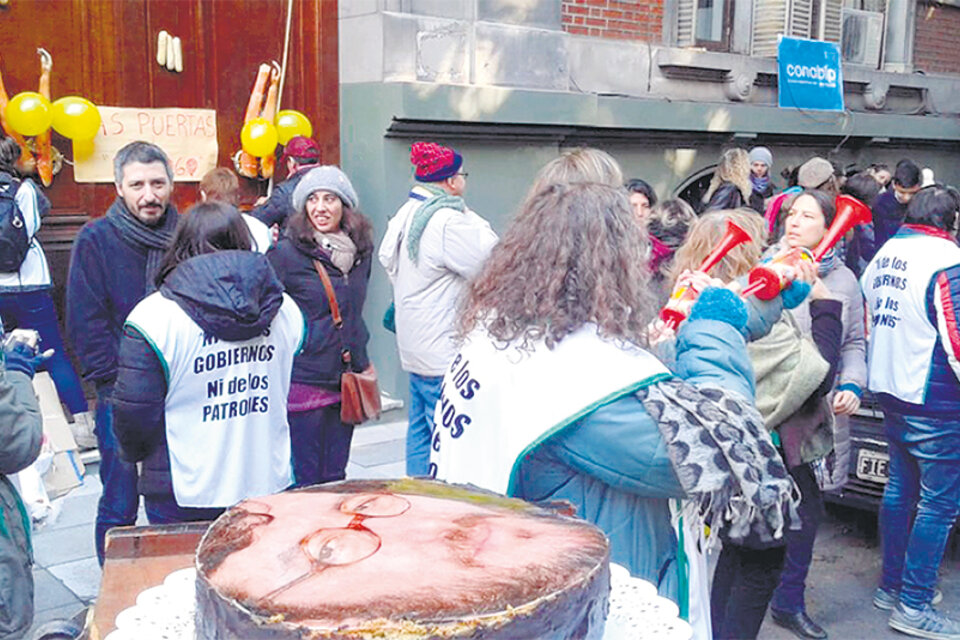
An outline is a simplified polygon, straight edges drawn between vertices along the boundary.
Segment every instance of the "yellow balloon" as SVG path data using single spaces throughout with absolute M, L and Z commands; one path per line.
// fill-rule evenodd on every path
M 52 126 L 59 133 L 70 140 L 88 140 L 94 138 L 101 125 L 101 117 L 97 108 L 93 103 L 86 99 L 78 96 L 69 96 L 58 99 L 52 103 Z
M 273 153 L 278 143 L 277 131 L 274 125 L 264 118 L 255 118 L 244 124 L 241 133 L 241 141 L 243 150 L 253 156 L 258 157 L 264 157 Z
M 282 110 L 277 114 L 276 123 L 279 144 L 285 145 L 294 137 L 298 136 L 311 137 L 313 132 L 312 125 L 307 117 L 301 112 L 294 110 Z
M 95 149 L 94 138 L 88 139 L 76 139 L 72 141 L 73 153 L 73 157 L 74 161 L 80 161 L 89 159 L 92 156 Z
M 14 96 L 9 102 L 5 111 L 5 119 L 13 130 L 25 136 L 35 136 L 49 129 L 52 119 L 50 102 L 40 94 L 35 92 L 23 92 Z

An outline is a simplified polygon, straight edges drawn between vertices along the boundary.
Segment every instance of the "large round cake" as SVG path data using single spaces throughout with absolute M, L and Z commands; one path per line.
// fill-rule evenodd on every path
M 197 636 L 204 639 L 346 639 L 389 638 L 408 640 L 429 638 L 512 639 L 598 639 L 602 636 L 610 586 L 607 539 L 599 529 L 583 521 L 560 516 L 521 501 L 435 481 L 404 479 L 385 481 L 350 481 L 312 487 L 240 502 L 215 521 L 201 541 L 197 554 Z

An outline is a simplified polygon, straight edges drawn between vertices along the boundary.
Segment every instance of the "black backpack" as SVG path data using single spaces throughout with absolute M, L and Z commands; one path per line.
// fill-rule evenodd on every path
M 23 214 L 16 203 L 15 197 L 20 185 L 11 175 L 0 171 L 0 272 L 5 273 L 18 272 L 23 261 L 29 249 L 32 238 L 28 235 Z

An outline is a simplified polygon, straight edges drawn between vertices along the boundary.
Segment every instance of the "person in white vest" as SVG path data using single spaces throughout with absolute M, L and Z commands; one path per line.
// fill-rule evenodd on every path
M 488 222 L 467 207 L 463 198 L 467 174 L 462 171 L 463 157 L 454 150 L 435 143 L 416 142 L 410 151 L 417 184 L 410 190 L 408 199 L 390 221 L 377 255 L 392 282 L 397 342 L 402 368 L 410 374 L 410 404 L 406 451 L 406 474 L 420 477 L 428 472 L 432 412 L 438 397 L 442 376 L 456 353 L 454 325 L 457 307 L 468 280 L 477 274 L 498 238 Z
M 880 248 L 867 266 L 860 281 L 870 319 L 868 350 L 868 386 L 883 407 L 890 456 L 889 475 L 879 512 L 884 566 L 872 603 L 881 610 L 891 610 L 890 627 L 921 638 L 960 638 L 960 622 L 947 617 L 932 607 L 938 570 L 950 532 L 960 510 L 960 333 L 956 315 L 960 302 L 960 249 L 954 235 L 960 207 L 960 193 L 950 187 L 935 185 L 921 189 L 910 201 L 903 226 Z
M 290 439 L 286 408 L 293 360 L 305 337 L 304 317 L 295 302 L 286 294 L 264 255 L 251 251 L 250 233 L 235 208 L 219 201 L 194 205 L 183 218 L 157 275 L 158 291 L 141 300 L 127 318 L 120 347 L 119 368 L 114 395 L 114 427 L 123 457 L 129 462 L 143 462 L 139 486 L 151 524 L 213 519 L 226 508 L 246 498 L 281 491 L 293 483 Z
M 782 302 L 759 303 L 751 310 L 735 293 L 700 273 L 690 277 L 712 285 L 703 291 L 677 335 L 673 371 L 646 349 L 648 329 L 657 312 L 647 261 L 650 245 L 621 188 L 597 183 L 551 184 L 530 196 L 478 276 L 470 284 L 458 326 L 464 343 L 444 374 L 431 443 L 431 474 L 441 480 L 469 484 L 535 502 L 565 500 L 575 505 L 577 515 L 600 526 L 611 541 L 611 560 L 656 585 L 662 594 L 679 601 L 686 574 L 678 564 L 678 538 L 671 523 L 670 498 L 689 498 L 690 518 L 709 517 L 716 529 L 727 524 L 734 539 L 758 529 L 769 538 L 781 536 L 793 486 L 753 404 L 753 375 L 744 340 L 762 333 L 781 314 Z

